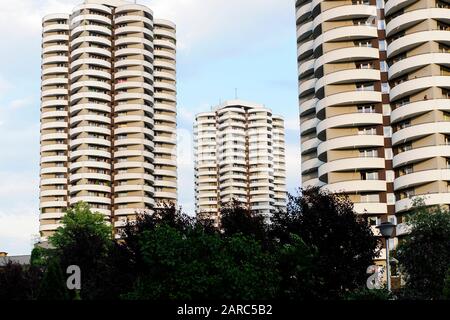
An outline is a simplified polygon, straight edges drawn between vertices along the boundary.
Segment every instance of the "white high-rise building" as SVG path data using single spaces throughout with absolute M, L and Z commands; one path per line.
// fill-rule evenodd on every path
M 267 216 L 275 210 L 284 209 L 286 205 L 284 120 L 280 117 L 273 115 L 270 110 L 259 104 L 236 100 L 232 100 L 217 106 L 213 111 L 197 114 L 194 127 L 195 159 L 195 174 L 196 214 L 203 219 L 211 219 L 217 224 L 221 207 L 235 199 L 253 212 Z
M 411 209 L 414 198 L 423 197 L 426 205 L 450 205 L 450 1 L 436 0 L 356 0 L 334 1 L 298 0 L 296 4 L 301 145 L 302 149 L 302 183 L 304 187 L 314 186 L 349 195 L 358 213 L 368 215 L 373 226 L 383 220 L 390 220 L 398 223 L 396 236 L 405 234 L 404 216 Z
M 43 18 L 42 59 L 41 137 L 40 230 L 43 241 L 57 228 L 66 208 L 80 201 L 88 203 L 94 211 L 102 213 L 117 227 L 140 210 L 151 210 L 163 202 L 177 202 L 176 143 L 176 27 L 171 21 L 154 19 L 153 11 L 145 6 L 126 1 L 110 0 L 88 0 L 75 8 L 71 14 L 51 14 Z

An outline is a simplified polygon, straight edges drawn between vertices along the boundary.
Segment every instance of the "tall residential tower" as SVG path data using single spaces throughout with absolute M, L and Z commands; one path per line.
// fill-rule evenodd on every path
M 177 202 L 176 145 L 176 27 L 171 21 L 154 19 L 153 12 L 145 6 L 119 0 L 86 0 L 84 4 L 77 6 L 71 14 L 51 14 L 43 18 L 42 66 L 41 140 L 40 229 L 43 241 L 59 226 L 59 222 L 67 207 L 81 201 L 87 202 L 93 210 L 102 213 L 117 227 L 140 210 L 151 210 L 162 202 Z
M 273 115 L 270 110 L 261 105 L 238 100 L 232 100 L 224 103 L 210 112 L 197 114 L 194 128 L 195 150 L 195 178 L 196 212 L 199 217 L 205 219 L 210 219 L 218 223 L 220 207 L 236 200 L 253 212 L 267 216 L 275 210 L 282 209 L 286 206 L 284 121 L 281 117 Z
M 370 215 L 373 225 L 383 219 L 398 220 L 397 236 L 402 233 L 402 215 L 409 210 L 414 196 L 426 196 L 426 204 L 450 204 L 450 34 L 450 16 L 449 1 L 435 0 L 356 0 L 338 1 L 296 0 L 299 88 L 302 153 L 302 186 L 318 186 L 334 192 L 348 192 L 358 213 Z

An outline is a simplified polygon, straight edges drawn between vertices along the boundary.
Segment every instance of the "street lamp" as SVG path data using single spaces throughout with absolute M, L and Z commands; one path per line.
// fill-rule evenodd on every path
M 390 269 L 389 256 L 389 240 L 392 236 L 396 225 L 390 222 L 383 222 L 378 226 L 376 227 L 380 230 L 381 236 L 385 239 L 386 245 L 386 266 L 387 284 L 387 288 L 390 293 L 391 289 Z

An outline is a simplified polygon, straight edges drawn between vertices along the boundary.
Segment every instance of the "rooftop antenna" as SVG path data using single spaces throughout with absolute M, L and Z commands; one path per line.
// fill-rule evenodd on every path
M 238 90 L 239 89 L 235 88 L 235 98 L 237 101 L 238 97 Z

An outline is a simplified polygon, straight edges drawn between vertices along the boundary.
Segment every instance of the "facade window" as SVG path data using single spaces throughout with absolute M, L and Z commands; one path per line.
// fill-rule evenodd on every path
M 392 127 L 388 126 L 386 126 L 383 128 L 384 136 L 384 137 L 391 138 L 392 136 Z
M 396 199 L 395 200 L 395 195 L 392 193 L 388 193 L 387 196 L 387 204 L 390 205 L 395 205 Z
M 383 115 L 386 116 L 390 116 L 391 114 L 391 106 L 388 104 L 383 104 L 382 108 L 383 110 Z
M 393 150 L 390 148 L 386 148 L 385 151 L 385 159 L 388 160 L 392 160 L 393 158 Z
M 373 171 L 369 172 L 361 172 L 361 180 L 378 180 L 379 176 L 377 171 Z
M 390 90 L 390 87 L 388 83 L 382 83 L 382 93 L 387 94 L 389 94 Z
M 388 65 L 386 61 L 380 61 L 380 71 L 383 72 L 388 72 Z
M 361 113 L 374 113 L 375 111 L 375 106 L 373 105 L 361 105 L 363 106 L 358 106 L 358 112 Z
M 369 157 L 373 158 L 374 157 L 378 157 L 378 153 L 377 149 L 363 149 L 359 151 L 360 155 L 360 157 L 364 157 L 365 158 Z
M 362 193 L 360 197 L 362 203 L 378 203 L 379 201 L 379 194 L 377 193 L 372 194 L 368 193 L 366 194 Z

